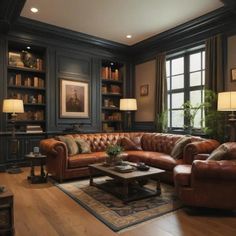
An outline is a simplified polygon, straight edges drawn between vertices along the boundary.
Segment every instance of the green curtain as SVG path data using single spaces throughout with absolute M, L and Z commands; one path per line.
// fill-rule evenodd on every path
M 156 60 L 156 113 L 155 111 L 156 116 L 155 121 L 156 119 L 156 127 L 158 131 L 163 132 L 167 127 L 167 91 L 166 72 L 166 54 L 164 53 L 160 53 L 162 54 L 157 55 Z
M 217 35 L 207 39 L 206 44 L 206 61 L 205 82 L 205 87 L 206 89 L 214 91 L 216 93 L 220 92 L 224 90 L 224 84 L 223 63 L 223 52 L 222 41 L 222 37 L 221 35 Z

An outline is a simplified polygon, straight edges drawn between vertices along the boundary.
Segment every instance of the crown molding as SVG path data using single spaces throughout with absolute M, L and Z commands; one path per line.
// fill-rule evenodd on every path
M 75 43 L 81 43 L 92 46 L 96 46 L 100 47 L 104 49 L 110 49 L 114 51 L 118 51 L 123 53 L 127 51 L 129 46 L 111 41 L 79 32 L 74 31 L 63 28 L 45 23 L 37 21 L 23 17 L 19 17 L 15 24 L 12 27 L 12 31 L 21 32 L 29 32 L 40 36 L 49 38 L 54 39 L 59 39 L 62 41 L 70 42 L 72 41 Z
M 155 57 L 159 52 L 163 52 L 193 44 L 202 41 L 211 36 L 215 34 L 221 33 L 227 31 L 232 25 L 235 21 L 235 16 L 227 7 L 223 7 L 216 10 L 194 19 L 178 26 L 169 30 L 149 38 L 145 40 L 131 46 L 131 55 L 143 55 L 139 57 L 141 58 L 135 57 L 135 61 L 139 61 L 140 59 L 149 58 Z
M 9 30 L 12 23 L 19 17 L 24 5 L 26 1 L 27 0 L 1 0 L 0 3 L 0 31 L 1 33 L 5 33 Z

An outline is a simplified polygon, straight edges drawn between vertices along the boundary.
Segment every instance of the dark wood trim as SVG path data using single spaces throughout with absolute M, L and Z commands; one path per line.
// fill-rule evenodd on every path
M 26 1 L 27 0 L 1 0 L 0 3 L 0 32 L 3 33 L 7 32 L 10 28 L 11 24 L 19 17 L 24 5 Z
M 236 25 L 235 20 L 235 14 L 226 7 L 223 7 L 216 10 L 195 19 L 164 32 L 147 39 L 136 44 L 130 47 L 130 53 L 136 65 L 144 61 L 154 59 L 157 54 L 161 52 L 167 52 L 178 49 L 182 50 L 185 48 L 194 46 L 200 42 L 204 42 L 207 38 L 215 34 L 224 33 L 232 29 Z
M 31 34 L 38 35 L 49 38 L 54 39 L 60 39 L 60 41 L 72 41 L 77 44 L 81 44 L 82 43 L 88 46 L 96 46 L 100 47 L 114 51 L 121 52 L 123 53 L 126 52 L 129 46 L 104 39 L 83 33 L 78 32 L 55 26 L 37 21 L 22 17 L 20 17 L 17 21 L 13 28 L 13 30 L 30 32 Z

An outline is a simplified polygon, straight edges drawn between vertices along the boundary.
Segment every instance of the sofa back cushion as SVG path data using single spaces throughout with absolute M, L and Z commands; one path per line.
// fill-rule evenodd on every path
M 79 153 L 79 148 L 73 137 L 74 136 L 68 135 L 65 135 L 61 136 L 57 136 L 56 139 L 60 141 L 65 143 L 67 147 L 69 157 L 70 156 L 75 155 Z
M 125 137 L 121 138 L 120 142 L 119 143 L 121 147 L 123 147 L 124 150 L 142 150 L 141 145 L 141 137 L 135 136 L 137 137 L 135 137 L 132 139 L 131 139 L 127 137 Z
M 113 144 L 119 144 L 121 139 L 121 138 L 126 137 L 130 138 L 131 140 L 137 138 L 135 137 L 139 137 L 141 138 L 143 134 L 142 132 L 131 132 L 129 133 L 104 133 L 86 134 L 73 134 L 74 139 L 75 138 L 79 138 L 86 141 L 90 143 L 92 152 L 105 151 L 108 145 Z
M 173 149 L 176 142 L 178 140 L 182 137 L 184 137 L 184 135 L 171 134 L 161 133 L 146 133 L 142 136 L 141 143 L 142 149 L 146 151 L 155 151 L 165 153 L 170 155 L 172 150 Z M 204 140 L 203 139 L 199 137 L 191 136 L 191 142 L 200 141 Z

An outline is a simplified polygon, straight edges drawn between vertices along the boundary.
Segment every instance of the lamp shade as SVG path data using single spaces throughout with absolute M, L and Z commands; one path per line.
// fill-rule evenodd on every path
M 120 110 L 127 111 L 136 111 L 137 109 L 137 103 L 136 99 L 132 98 L 123 98 L 125 99 L 120 99 Z
M 218 111 L 236 111 L 236 91 L 230 92 L 224 92 L 218 93 Z
M 3 112 L 6 113 L 23 113 L 24 111 L 24 109 L 23 100 L 17 99 L 4 99 L 3 104 Z

